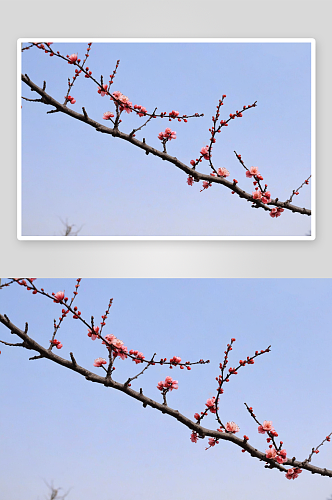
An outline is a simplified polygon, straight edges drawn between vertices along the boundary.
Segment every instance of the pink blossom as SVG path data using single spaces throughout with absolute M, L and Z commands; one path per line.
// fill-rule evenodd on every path
M 209 446 L 213 447 L 218 442 L 215 440 L 216 439 L 212 437 L 208 439 L 208 442 Z
M 240 429 L 236 423 L 232 421 L 227 423 L 225 427 L 228 432 L 235 433 L 239 431 Z
M 302 471 L 301 469 L 297 468 L 292 468 L 287 471 L 286 476 L 287 479 L 293 479 L 297 478 Z
M 193 431 L 190 438 L 193 443 L 197 443 L 198 439 L 198 437 L 197 433 Z
M 195 413 L 194 416 L 195 419 L 198 420 L 200 419 L 200 417 L 199 413 Z
M 210 183 L 207 181 L 203 181 L 202 186 L 203 184 L 203 190 L 200 190 L 203 191 L 205 189 L 209 188 L 210 186 L 211 188 L 211 183 Z
M 194 167 L 195 165 L 195 161 L 194 160 L 190 160 L 190 164 Z
M 107 364 L 106 360 L 104 358 L 98 357 L 100 358 L 95 359 L 93 366 L 97 367 L 101 367 L 103 364 Z
M 54 344 L 52 345 L 56 346 L 57 349 L 61 349 L 63 346 L 63 344 L 59 341 L 56 339 L 52 339 L 54 340 L 50 340 L 51 344 Z
M 191 186 L 192 186 L 194 182 L 194 178 L 193 177 L 189 175 L 187 179 L 187 184 Z
M 141 117 L 146 115 L 147 113 L 147 109 L 144 107 L 140 105 L 134 105 L 134 109 L 136 109 L 140 112 L 138 112 L 138 116 L 140 116 Z
M 103 114 L 103 118 L 104 120 L 108 120 L 113 117 L 114 117 L 114 114 L 109 111 L 108 111 Z
M 113 96 L 114 100 L 117 107 L 119 107 L 120 112 L 125 111 L 128 113 L 132 113 L 132 106 L 133 108 L 132 102 L 130 102 L 128 97 L 124 95 L 119 91 L 115 91 L 112 95 L 111 100 Z
M 281 216 L 281 214 L 284 210 L 284 209 L 279 207 L 277 208 L 272 208 L 270 212 L 270 216 L 273 218 Z
M 278 456 L 276 457 L 276 461 L 280 464 L 281 464 L 287 461 L 287 453 L 285 449 L 283 449 L 278 452 Z
M 255 190 L 252 195 L 254 199 L 260 200 L 262 197 L 262 192 L 259 190 Z
M 78 55 L 79 54 L 73 54 L 69 56 L 68 59 L 68 63 L 71 64 L 75 63 L 77 61 Z
M 103 84 L 102 89 L 100 86 L 97 91 L 101 96 L 105 96 L 107 93 L 107 86 L 108 88 L 107 84 Z
M 269 191 L 265 191 L 263 194 L 261 201 L 264 203 L 269 203 L 271 199 L 271 193 Z
M 168 376 L 167 375 L 164 382 L 160 381 L 157 386 L 157 388 L 161 391 L 166 390 L 167 393 L 167 391 L 171 391 L 174 389 L 178 389 L 178 381 L 172 379 L 172 377 Z
M 172 356 L 174 357 L 170 359 L 170 363 L 176 365 L 180 363 L 181 363 L 181 358 L 176 356 Z
M 164 387 L 170 390 L 171 392 L 174 389 L 178 389 L 178 381 L 172 379 L 172 377 L 168 376 L 165 378 Z
M 176 118 L 179 114 L 179 112 L 177 111 L 171 110 L 173 111 L 169 113 L 169 116 L 172 118 Z
M 259 425 L 258 428 L 258 432 L 263 434 L 267 431 L 271 431 L 275 429 L 273 428 L 272 424 L 272 421 L 266 421 L 266 419 L 263 423 L 263 425 Z
M 164 388 L 164 385 L 162 381 L 160 381 L 159 383 L 158 381 L 157 387 L 161 392 Z
M 206 146 L 202 148 L 200 152 L 204 159 L 208 160 L 210 159 L 209 150 L 209 146 Z
M 206 405 L 208 409 L 211 413 L 216 413 L 216 412 L 215 397 L 211 397 L 213 398 L 208 399 L 206 403 Z
M 91 329 L 88 329 L 88 334 L 87 334 L 93 341 L 97 338 L 99 337 L 98 332 L 99 332 L 99 328 L 98 326 L 94 326 L 93 328 L 93 332 Z
M 226 168 L 222 167 L 224 168 L 219 168 L 217 172 L 219 176 L 224 177 L 226 177 L 230 175 L 229 171 Z
M 122 341 L 118 339 L 113 335 L 111 334 L 107 334 L 106 336 L 105 334 L 105 339 L 109 345 L 107 345 L 107 348 L 112 351 L 113 355 L 114 358 L 118 356 L 123 360 L 127 358 L 127 354 L 128 350 L 126 346 L 124 346 Z M 102 343 L 105 344 L 104 340 Z
M 137 352 L 136 357 L 136 358 L 132 360 L 137 364 L 142 363 L 145 358 L 145 357 L 141 352 Z
M 166 132 L 161 132 L 158 134 L 158 138 L 163 141 L 167 141 L 169 140 L 176 139 L 176 132 L 171 130 L 170 128 L 166 128 L 165 131 Z
M 61 291 L 57 292 L 54 296 L 54 302 L 57 303 L 61 302 L 64 298 L 65 297 L 65 293 L 64 291 Z
M 275 448 L 268 448 L 270 449 L 266 450 L 266 457 L 269 459 L 275 459 L 277 455 L 277 452 Z
M 250 169 L 246 171 L 246 177 L 250 178 L 254 176 L 259 175 L 258 167 L 251 167 Z

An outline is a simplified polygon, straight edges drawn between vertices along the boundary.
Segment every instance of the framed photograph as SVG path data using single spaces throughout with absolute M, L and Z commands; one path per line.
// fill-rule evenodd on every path
M 22 240 L 42 239 L 99 240 L 166 239 L 268 239 L 313 240 L 315 236 L 315 39 L 206 39 L 191 39 L 22 39 L 18 39 L 18 238 Z

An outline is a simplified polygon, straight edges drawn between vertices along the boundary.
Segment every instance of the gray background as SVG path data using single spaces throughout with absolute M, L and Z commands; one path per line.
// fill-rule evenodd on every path
M 330 198 L 332 171 L 329 158 L 331 135 L 330 100 L 331 82 L 331 1 L 325 1 L 210 1 L 155 1 L 121 2 L 107 1 L 103 6 L 81 1 L 23 2 L 14 1 L 4 4 L 2 11 L 4 21 L 1 36 L 2 58 L 2 76 L 1 80 L 2 110 L 1 131 L 2 145 L 0 215 L 1 235 L 0 275 L 61 276 L 118 277 L 331 277 L 331 245 Z M 18 38 L 31 36 L 43 39 L 54 37 L 196 37 L 268 37 L 315 38 L 317 45 L 317 156 L 317 237 L 315 241 L 138 241 L 17 241 L 16 234 L 16 42 Z

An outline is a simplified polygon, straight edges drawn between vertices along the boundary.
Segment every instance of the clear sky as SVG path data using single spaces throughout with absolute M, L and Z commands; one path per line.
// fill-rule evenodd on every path
M 147 358 L 156 352 L 158 358 L 179 356 L 184 360 L 211 359 L 210 365 L 192 367 L 192 371 L 153 366 L 131 386 L 135 389 L 143 388 L 145 394 L 161 402 L 161 396 L 155 385 L 169 374 L 179 381 L 179 388 L 168 396 L 169 405 L 190 417 L 204 409 L 207 398 L 215 395 L 216 381 L 226 345 L 233 336 L 236 340 L 229 362 L 232 367 L 241 359 L 271 345 L 271 352 L 257 359 L 254 365 L 244 367 L 228 384 L 222 397 L 221 414 L 225 422 L 233 420 L 240 426 L 240 434 L 249 436 L 251 444 L 266 450 L 265 438 L 257 433 L 257 426 L 245 409 L 244 402 L 252 406 L 259 420 L 271 420 L 290 457 L 305 459 L 311 450 L 332 430 L 331 411 L 331 314 L 332 284 L 330 279 L 256 279 L 161 279 L 120 279 L 82 281 L 76 304 L 87 319 L 92 315 L 99 320 L 112 296 L 114 301 L 104 333 L 114 333 L 129 348 L 140 350 Z M 265 470 L 263 464 L 230 443 L 222 442 L 205 452 L 206 441 L 193 444 L 190 440 L 190 431 L 170 417 L 140 404 L 122 393 L 88 382 L 79 375 L 45 360 L 27 361 L 34 353 L 2 345 L 0 360 L 2 409 L 0 415 L 0 462 L 2 499 L 42 500 L 47 491 L 44 480 L 71 490 L 68 500 L 147 500 L 190 499 L 255 500 L 289 498 L 305 500 L 326 499 L 332 492 L 332 480 L 304 472 L 294 481 L 288 481 L 282 472 Z M 1 290 L 1 313 L 5 313 L 21 329 L 28 320 L 30 334 L 46 347 L 51 337 L 53 319 L 58 317 L 61 306 L 16 286 Z M 68 317 L 56 337 L 64 344 L 60 354 L 67 358 L 72 350 L 78 363 L 98 373 L 101 369 L 93 368 L 94 358 L 106 356 L 104 346 L 89 339 L 85 327 Z M 64 290 L 69 297 L 76 282 L 70 279 L 38 279 L 36 283 L 50 292 Z M 118 360 L 115 379 L 122 381 L 139 371 L 132 362 Z M 312 463 L 331 469 L 332 446 L 326 443 Z M 0 338 L 9 342 L 17 341 L 1 324 Z M 216 428 L 211 414 L 204 422 L 208 428 Z
M 183 114 L 204 113 L 205 117 L 192 119 L 185 123 L 155 119 L 136 136 L 156 148 L 163 149 L 157 135 L 169 125 L 177 134 L 177 139 L 168 143 L 168 152 L 187 164 L 198 157 L 200 149 L 209 143 L 211 120 L 220 96 L 226 95 L 221 118 L 227 119 L 231 113 L 257 101 L 257 107 L 246 112 L 223 129 L 213 149 L 215 166 L 228 168 L 231 179 L 236 178 L 246 191 L 252 192 L 252 180 L 246 178 L 244 170 L 235 157 L 234 150 L 241 154 L 247 167 L 258 166 L 274 198 L 285 200 L 311 174 L 311 60 L 310 43 L 93 43 L 88 64 L 97 80 L 102 74 L 106 83 L 120 58 L 120 64 L 112 89 L 121 91 L 135 104 L 145 106 L 150 113 L 157 106 L 158 112 L 176 110 Z M 304 236 L 310 231 L 310 217 L 285 212 L 279 219 L 272 219 L 264 210 L 252 210 L 249 203 L 232 194 L 229 190 L 216 185 L 200 193 L 201 185 L 187 186 L 187 175 L 172 165 L 142 151 L 128 143 L 99 133 L 82 123 L 59 113 L 46 115 L 47 106 L 22 100 L 22 236 L 59 236 L 63 228 L 60 218 L 81 228 L 80 236 Z M 74 68 L 58 58 L 51 58 L 40 50 L 34 48 L 22 53 L 23 72 L 40 86 L 46 81 L 46 91 L 62 102 L 67 91 L 67 80 L 73 76 Z M 81 76 L 70 93 L 77 101 L 71 108 L 79 112 L 85 107 L 90 117 L 106 124 L 102 118 L 104 111 L 114 111 L 110 99 L 99 95 L 94 84 Z M 87 43 L 54 43 L 53 48 L 66 56 L 76 52 L 83 59 Z M 302 207 L 310 207 L 310 187 L 305 186 L 293 202 Z M 142 123 L 143 117 L 123 116 L 122 130 L 129 133 L 133 127 Z M 22 95 L 31 99 L 35 95 L 22 83 Z M 209 173 L 208 161 L 200 164 L 204 173 Z

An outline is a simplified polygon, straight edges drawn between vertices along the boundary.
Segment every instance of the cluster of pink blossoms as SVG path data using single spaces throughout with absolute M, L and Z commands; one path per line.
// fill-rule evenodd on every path
M 157 387 L 160 391 L 164 391 L 166 392 L 171 391 L 174 389 L 178 389 L 178 382 L 177 380 L 173 380 L 172 377 L 168 376 L 167 375 L 164 382 L 160 381 L 157 386 Z
M 128 97 L 124 95 L 119 91 L 115 91 L 112 95 L 111 100 L 113 96 L 116 99 L 113 99 L 117 107 L 119 107 L 120 112 L 125 111 L 129 114 L 130 113 L 132 112 L 132 108 L 133 108 L 132 102 L 130 102 Z
M 266 456 L 268 459 L 272 459 L 276 461 L 280 464 L 282 464 L 287 461 L 287 453 L 285 449 L 284 449 L 277 451 L 273 446 L 272 444 L 267 451 L 266 449 Z
M 277 207 L 272 208 L 270 212 L 270 216 L 273 218 L 275 218 L 279 217 L 284 210 L 283 208 L 279 207 Z
M 292 468 L 288 470 L 286 474 L 286 478 L 290 480 L 291 479 L 296 479 L 302 471 L 301 469 L 297 468 Z
M 140 352 L 136 350 L 131 350 L 130 349 L 129 354 L 136 357 L 133 360 L 136 364 L 143 363 L 143 361 L 145 358 L 145 356 Z
M 65 99 L 71 103 L 71 104 L 75 104 L 76 102 L 76 100 L 72 97 L 69 95 L 64 97 L 66 98 Z
M 257 200 L 259 200 L 266 204 L 267 203 L 271 201 L 271 193 L 268 191 L 263 192 L 256 187 L 254 192 L 253 193 L 253 198 Z
M 115 336 L 111 334 L 107 334 L 106 336 L 105 334 L 105 340 L 107 341 L 107 345 L 104 341 L 101 343 L 106 344 L 108 350 L 112 351 L 114 359 L 118 356 L 123 360 L 127 358 L 127 354 L 128 350 L 126 346 L 124 346 L 123 342 L 115 337 Z
M 166 128 L 164 132 L 160 132 L 158 135 L 158 139 L 165 142 L 169 140 L 176 139 L 176 132 L 171 130 L 170 128 Z
M 55 339 L 51 340 L 50 339 L 50 343 L 56 347 L 57 349 L 61 349 L 63 346 L 63 344 L 59 341 Z
M 134 105 L 134 109 L 138 110 L 138 116 L 143 117 L 141 116 L 146 116 L 147 112 L 147 109 L 144 107 L 140 105 Z

